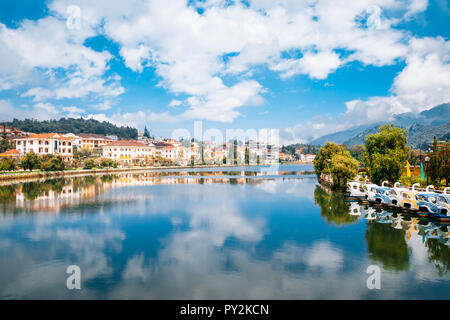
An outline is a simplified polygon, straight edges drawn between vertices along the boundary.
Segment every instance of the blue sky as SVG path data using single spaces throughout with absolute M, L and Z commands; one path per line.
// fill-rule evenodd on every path
M 304 142 L 328 133 L 391 118 L 395 113 L 418 112 L 450 100 L 450 3 L 444 0 L 393 0 L 333 1 L 326 0 L 246 1 L 190 1 L 174 0 L 170 2 L 135 0 L 130 2 L 73 0 L 36 1 L 24 0 L 10 1 L 0 0 L 0 117 L 5 121 L 14 117 L 44 119 L 68 116 L 83 116 L 142 128 L 147 125 L 156 136 L 170 136 L 175 128 L 193 129 L 193 121 L 202 119 L 204 128 L 280 129 L 283 142 Z

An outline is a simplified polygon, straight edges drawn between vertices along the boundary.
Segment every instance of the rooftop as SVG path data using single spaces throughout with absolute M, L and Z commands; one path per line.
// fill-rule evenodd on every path
M 135 140 L 116 140 L 118 141 L 114 141 L 106 145 L 105 146 L 105 147 L 116 146 L 125 146 L 144 147 L 150 147 L 146 144 Z

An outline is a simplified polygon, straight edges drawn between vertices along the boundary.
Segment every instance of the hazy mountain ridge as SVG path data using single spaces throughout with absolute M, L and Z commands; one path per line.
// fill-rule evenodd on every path
M 439 138 L 448 135 L 450 131 L 450 102 L 433 107 L 430 109 L 417 114 L 413 113 L 406 113 L 395 115 L 393 120 L 388 122 L 404 128 L 408 129 L 408 142 L 411 146 L 416 147 L 427 142 L 431 142 L 434 136 Z M 364 126 L 360 126 L 346 130 L 323 136 L 310 142 L 312 144 L 322 145 L 327 141 L 350 145 L 363 144 L 365 136 L 377 132 L 380 125 L 384 124 L 384 122 L 380 122 Z

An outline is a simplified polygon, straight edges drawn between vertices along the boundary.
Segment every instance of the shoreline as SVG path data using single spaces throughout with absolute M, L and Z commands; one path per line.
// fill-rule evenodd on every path
M 265 165 L 249 164 L 227 165 L 206 165 L 184 166 L 164 166 L 138 167 L 116 168 L 92 169 L 80 169 L 57 171 L 51 171 L 47 172 L 43 171 L 33 171 L 31 172 L 23 171 L 8 173 L 4 173 L 0 174 L 0 182 L 18 182 L 34 179 L 49 179 L 61 177 L 79 176 L 101 174 L 108 174 L 132 172 L 143 172 L 179 169 L 200 169 L 217 168 L 252 167 L 270 167 L 270 164 Z M 282 163 L 276 165 L 312 165 L 312 163 Z

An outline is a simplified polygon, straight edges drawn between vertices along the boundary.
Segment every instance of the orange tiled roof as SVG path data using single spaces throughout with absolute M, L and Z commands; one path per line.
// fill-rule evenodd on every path
M 78 133 L 77 136 L 84 138 L 89 138 L 100 139 L 109 140 L 113 141 L 113 139 L 111 139 L 103 135 L 99 134 L 83 133 Z
M 55 136 L 58 136 L 57 139 L 62 140 L 72 140 L 74 139 L 69 137 L 65 137 L 61 134 L 55 133 L 42 133 L 38 134 L 34 133 L 30 133 L 27 137 L 21 137 L 17 139 L 48 139 L 55 138 Z
M 135 140 L 116 140 L 118 141 L 114 141 L 106 145 L 105 146 L 105 147 L 116 146 L 127 146 L 146 147 L 150 147 L 146 144 Z
M 18 150 L 14 149 L 11 149 L 6 151 L 0 154 L 4 155 L 20 155 L 20 152 Z

